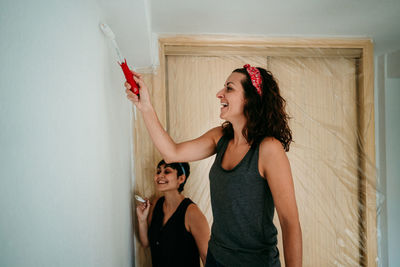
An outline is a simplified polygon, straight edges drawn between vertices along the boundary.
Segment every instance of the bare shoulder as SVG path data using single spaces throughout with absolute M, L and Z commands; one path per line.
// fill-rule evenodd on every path
M 267 137 L 263 139 L 263 140 L 260 144 L 260 156 L 261 158 L 265 158 L 274 157 L 280 155 L 284 155 L 286 154 L 283 146 L 281 142 L 275 138 L 273 137 Z
M 190 203 L 186 211 L 185 217 L 185 221 L 189 224 L 188 225 L 200 223 L 198 222 L 205 220 L 205 216 L 204 215 L 200 209 L 195 203 Z
M 203 215 L 201 211 L 198 206 L 194 203 L 190 203 L 188 207 L 186 213 L 187 218 L 194 219 L 198 216 L 202 216 Z
M 289 164 L 287 156 L 283 146 L 280 141 L 273 137 L 267 137 L 260 143 L 259 154 L 259 165 L 258 163 L 260 174 L 265 178 L 271 178 L 273 172 L 288 168 Z
M 195 203 L 191 203 L 188 207 L 186 211 L 185 218 L 185 226 L 188 231 L 191 232 L 201 229 L 208 229 L 208 224 L 206 219 L 204 215 L 200 209 Z
M 212 138 L 215 144 L 217 144 L 219 140 L 222 136 L 223 135 L 222 126 L 217 126 L 219 127 L 215 127 L 211 129 L 207 132 L 204 134 L 207 135 Z

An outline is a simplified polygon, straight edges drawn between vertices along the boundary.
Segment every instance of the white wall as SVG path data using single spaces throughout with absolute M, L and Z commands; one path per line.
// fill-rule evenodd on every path
M 400 138 L 400 77 L 398 78 L 387 78 L 385 85 L 385 94 L 386 104 L 385 108 L 386 122 L 386 170 L 387 178 L 386 183 L 387 189 L 386 193 L 387 205 L 387 221 L 388 243 L 388 266 L 400 266 L 400 243 L 399 245 L 400 237 L 400 205 L 399 207 L 400 199 Z
M 102 18 L 102 11 L 95 0 L 48 0 L 26 1 L 2 0 L 0 5 L 0 165 L 0 266 L 132 266 L 132 231 L 130 199 L 131 195 L 130 106 L 124 95 L 122 75 L 98 27 L 99 22 Z
M 400 262 L 399 246 L 400 234 L 399 226 L 400 224 L 400 197 L 399 193 L 400 187 L 400 167 L 399 163 L 400 155 L 400 121 L 399 117 L 400 111 L 400 75 L 397 68 L 400 66 L 400 50 L 393 53 L 388 53 L 378 56 L 375 61 L 376 65 L 375 103 L 376 111 L 376 140 L 377 162 L 379 181 L 377 187 L 378 195 L 378 226 L 379 248 L 379 266 L 398 266 Z
M 152 65 L 158 63 L 158 47 L 153 47 L 155 41 L 158 45 L 157 40 L 152 40 L 151 27 L 151 16 L 149 10 L 149 0 L 97 0 L 101 8 L 104 12 L 103 17 L 104 21 L 109 25 L 116 36 L 116 39 L 123 55 L 127 60 L 131 67 L 140 68 L 148 68 Z

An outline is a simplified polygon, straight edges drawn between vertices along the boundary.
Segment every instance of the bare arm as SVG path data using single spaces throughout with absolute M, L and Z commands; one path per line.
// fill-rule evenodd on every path
M 196 242 L 199 251 L 200 257 L 204 265 L 206 260 L 208 246 L 208 242 L 210 238 L 210 229 L 207 221 L 205 217 L 198 207 L 194 204 L 190 204 L 188 208 L 185 217 L 185 224 L 188 230 L 193 236 Z
M 150 204 L 150 200 L 146 199 L 146 203 L 141 203 L 137 206 L 136 211 L 137 216 L 138 218 L 138 222 L 139 240 L 143 247 L 147 247 L 149 246 L 148 233 L 148 228 L 151 222 L 153 210 L 154 210 L 155 204 L 157 202 L 158 198 L 154 200 L 152 204 Z
M 140 94 L 140 98 L 129 90 L 131 86 L 127 83 L 125 83 L 127 98 L 131 100 L 141 112 L 147 129 L 154 144 L 166 162 L 179 162 L 200 160 L 209 157 L 215 153 L 216 144 L 222 135 L 222 131 L 221 127 L 215 127 L 196 139 L 177 144 L 172 139 L 162 126 L 154 109 L 151 104 L 148 90 L 140 74 L 132 72 L 139 87 Z
M 267 179 L 274 201 L 275 206 L 279 217 L 282 233 L 284 251 L 285 265 L 288 267 L 297 267 L 302 266 L 302 237 L 296 201 L 293 181 L 290 166 L 287 156 L 280 142 L 273 138 L 265 138 L 261 144 L 260 149 L 260 155 L 259 168 L 262 175 Z
M 147 234 L 148 232 L 148 216 L 150 208 L 150 203 L 148 199 L 145 203 L 140 203 L 136 208 L 136 213 L 138 218 L 139 238 L 140 242 L 142 246 L 147 247 L 149 246 L 149 242 Z

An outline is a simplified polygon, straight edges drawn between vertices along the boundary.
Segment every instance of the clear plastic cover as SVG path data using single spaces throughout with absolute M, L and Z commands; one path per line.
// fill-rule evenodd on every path
M 303 238 L 303 266 L 373 266 L 377 265 L 376 250 L 377 245 L 376 226 L 376 177 L 374 152 L 369 150 L 374 147 L 374 140 L 370 136 L 374 120 L 372 92 L 366 92 L 366 69 L 359 49 L 288 49 L 277 51 L 272 50 L 271 55 L 253 56 L 248 53 L 242 56 L 222 55 L 217 56 L 201 55 L 167 55 L 165 63 L 165 92 L 159 89 L 160 84 L 154 80 L 155 74 L 146 76 L 147 85 L 151 88 L 153 102 L 163 123 L 175 141 L 179 142 L 196 138 L 212 127 L 220 125 L 222 121 L 219 117 L 220 105 L 216 95 L 231 72 L 247 63 L 267 69 L 273 74 L 278 82 L 282 95 L 286 100 L 294 142 L 287 154 L 290 160 L 295 187 Z M 153 179 L 156 163 L 161 159 L 153 146 L 139 115 L 135 132 L 136 145 L 136 177 L 135 192 L 142 196 L 150 197 L 156 194 L 153 184 Z M 208 172 L 215 158 L 211 158 L 191 163 L 191 174 L 183 193 L 197 203 L 206 216 L 211 226 L 212 218 L 209 189 Z M 136 258 L 137 266 L 150 266 L 149 251 L 143 249 L 138 245 Z M 281 255 L 281 262 L 284 267 L 283 248 L 280 230 L 278 245 Z M 378 210 L 384 198 L 378 191 Z M 279 219 L 275 216 L 274 224 L 280 229 Z

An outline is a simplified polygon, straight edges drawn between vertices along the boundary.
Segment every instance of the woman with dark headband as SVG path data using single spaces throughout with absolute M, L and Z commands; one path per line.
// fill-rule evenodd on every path
M 292 141 L 292 135 L 288 123 L 288 116 L 285 110 L 285 100 L 281 97 L 277 83 L 271 73 L 262 68 L 251 67 L 247 64 L 242 68 L 234 70 L 227 79 L 223 87 L 216 95 L 221 104 L 220 118 L 226 121 L 220 126 L 212 129 L 196 139 L 181 143 L 175 143 L 161 125 L 151 104 L 148 91 L 140 74 L 133 72 L 135 80 L 140 88 L 140 98 L 129 91 L 130 85 L 125 83 L 127 96 L 141 112 L 150 135 L 156 147 L 167 162 L 195 161 L 217 154 L 210 171 L 210 186 L 213 221 L 206 262 L 206 267 L 217 266 L 280 266 L 279 253 L 277 246 L 277 230 L 273 223 L 274 211 L 276 207 L 282 231 L 285 266 L 302 266 L 302 238 L 292 176 L 289 162 L 286 154 Z
M 162 192 L 163 196 L 154 200 L 152 204 L 148 200 L 136 207 L 139 227 L 139 238 L 142 245 L 146 247 L 150 246 L 152 259 L 152 263 L 154 267 L 200 267 L 200 258 L 205 263 L 208 243 L 210 236 L 210 232 L 207 220 L 200 210 L 189 198 L 185 198 L 181 193 L 188 178 L 190 173 L 190 168 L 188 163 L 172 163 L 166 164 L 163 160 L 158 163 L 156 173 L 154 180 L 157 191 Z

